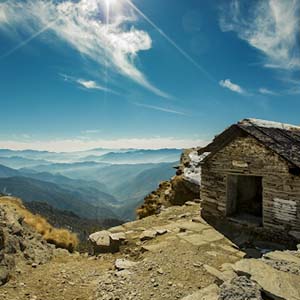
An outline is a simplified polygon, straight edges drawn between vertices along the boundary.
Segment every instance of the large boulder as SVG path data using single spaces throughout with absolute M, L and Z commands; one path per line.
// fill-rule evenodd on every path
M 300 299 L 300 276 L 285 272 L 277 270 L 265 263 L 261 260 L 251 259 L 243 259 L 236 263 L 233 268 L 236 273 L 240 275 L 245 275 L 249 277 L 252 281 L 256 282 L 262 289 L 271 299 L 280 300 L 284 299 L 289 300 L 293 300 Z
M 106 253 L 113 253 L 118 252 L 122 243 L 125 239 L 125 234 L 123 233 L 112 233 L 106 230 L 96 232 L 92 234 L 89 236 L 89 240 L 92 246 L 92 250 L 93 254 Z
M 20 264 L 33 264 L 37 265 L 44 264 L 52 258 L 53 254 L 53 248 L 31 227 L 26 224 L 20 214 L 16 209 L 14 205 L 4 201 L 0 197 L 0 286 L 6 283 L 14 275 L 16 267 Z

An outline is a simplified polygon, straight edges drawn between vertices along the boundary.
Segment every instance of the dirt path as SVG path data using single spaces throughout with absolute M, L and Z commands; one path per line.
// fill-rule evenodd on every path
M 95 291 L 99 277 L 106 271 L 111 268 L 114 260 L 111 256 L 107 255 L 97 260 L 88 258 L 81 255 L 72 255 L 62 252 L 49 262 L 41 266 L 33 267 L 30 265 L 23 265 L 19 266 L 20 273 L 17 278 L 13 278 L 9 283 L 0 289 L 0 299 L 7 300 L 23 300 L 27 299 L 32 300 L 83 300 L 94 299 Z

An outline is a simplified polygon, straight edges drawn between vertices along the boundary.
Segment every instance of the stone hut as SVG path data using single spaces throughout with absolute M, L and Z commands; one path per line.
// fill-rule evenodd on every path
M 228 128 L 214 139 L 212 143 L 202 149 L 200 154 L 203 158 L 201 164 L 201 185 L 202 215 L 216 218 L 226 218 L 236 222 L 262 228 L 283 232 L 287 232 L 291 235 L 300 239 L 300 127 L 281 123 L 254 119 L 245 119 Z

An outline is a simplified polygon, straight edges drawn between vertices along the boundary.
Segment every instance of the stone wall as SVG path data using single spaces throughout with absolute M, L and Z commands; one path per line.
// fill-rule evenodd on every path
M 202 210 L 204 215 L 210 215 L 220 217 L 226 216 L 227 212 L 226 204 L 227 202 L 227 175 L 242 175 L 261 176 L 263 188 L 263 226 L 270 229 L 287 231 L 292 230 L 300 231 L 300 177 L 291 175 L 288 170 L 290 166 L 288 162 L 250 136 L 245 137 L 239 137 L 220 150 L 205 162 L 202 166 L 202 181 L 201 188 Z

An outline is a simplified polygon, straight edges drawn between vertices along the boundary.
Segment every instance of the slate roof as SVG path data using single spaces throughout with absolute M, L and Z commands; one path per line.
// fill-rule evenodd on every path
M 211 154 L 215 153 L 226 145 L 238 136 L 244 136 L 249 135 L 253 137 L 270 149 L 294 165 L 300 168 L 300 126 L 296 126 L 287 124 L 269 121 L 254 119 L 244 119 L 236 124 L 232 125 L 215 138 L 212 143 L 201 149 L 201 152 L 211 152 Z M 211 156 L 210 154 L 207 159 Z

